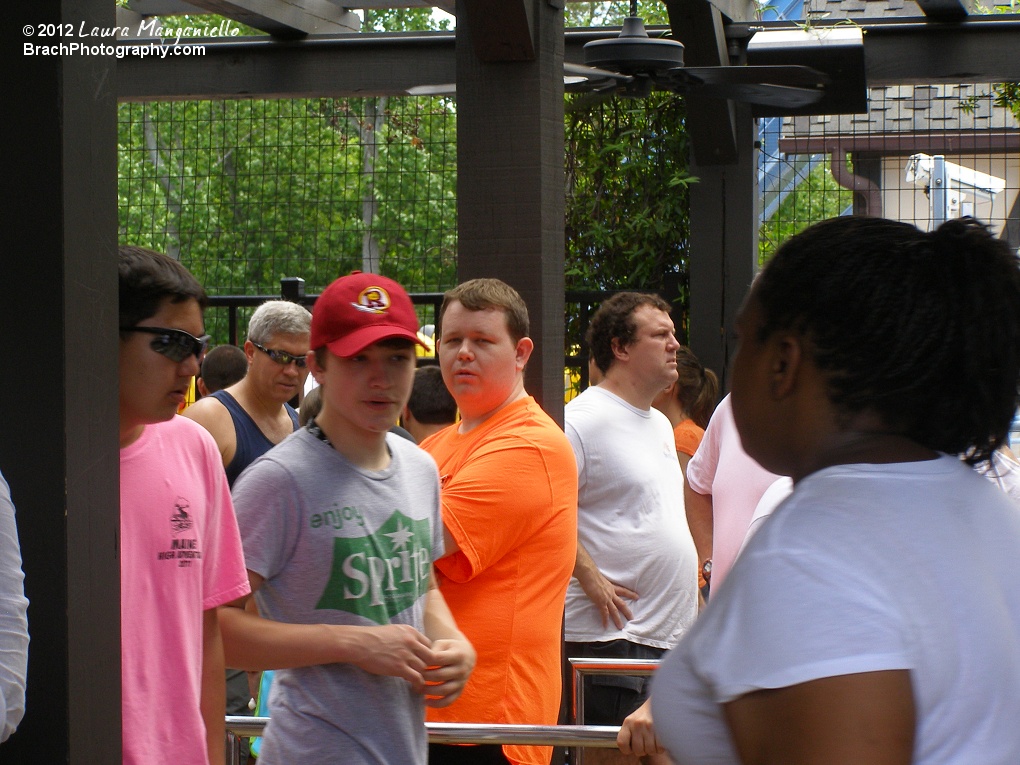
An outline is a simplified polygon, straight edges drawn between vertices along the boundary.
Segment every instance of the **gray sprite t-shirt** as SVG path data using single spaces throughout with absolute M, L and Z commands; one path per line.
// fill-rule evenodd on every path
M 263 617 L 281 622 L 362 625 L 408 624 L 424 632 L 424 608 L 432 561 L 441 555 L 443 542 L 437 467 L 431 457 L 407 440 L 387 434 L 391 465 L 379 472 L 359 469 L 306 429 L 301 429 L 256 461 L 239 478 L 232 490 L 248 568 L 265 579 L 255 598 Z M 427 755 L 423 699 L 402 679 L 372 674 L 346 663 L 276 671 L 269 701 L 271 716 L 259 756 L 260 765 L 332 762 L 348 765 L 426 763 Z

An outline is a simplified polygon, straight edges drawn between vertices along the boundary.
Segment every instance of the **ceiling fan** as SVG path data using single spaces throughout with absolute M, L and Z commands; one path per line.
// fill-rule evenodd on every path
M 722 66 L 684 66 L 684 44 L 667 37 L 650 37 L 637 13 L 637 0 L 630 0 L 630 17 L 624 20 L 620 35 L 591 41 L 583 46 L 584 65 L 564 62 L 564 90 L 569 93 L 586 93 L 597 99 L 617 95 L 636 98 L 645 97 L 655 89 L 694 94 L 749 103 L 754 117 L 862 113 L 867 111 L 867 90 L 862 29 L 852 25 L 816 30 L 797 28 L 774 29 L 735 23 L 727 26 L 727 36 L 737 47 L 741 64 Z M 416 86 L 407 90 L 408 95 L 455 95 L 454 83 Z
M 584 65 L 565 63 L 565 88 L 567 92 L 610 94 L 639 98 L 646 96 L 656 89 L 686 94 L 690 93 L 744 102 L 784 110 L 799 110 L 821 101 L 831 83 L 828 74 L 808 66 L 793 64 L 778 64 L 684 67 L 684 46 L 679 41 L 664 37 L 650 37 L 637 13 L 637 0 L 631 0 L 630 17 L 626 18 L 619 36 L 590 42 L 583 46 Z

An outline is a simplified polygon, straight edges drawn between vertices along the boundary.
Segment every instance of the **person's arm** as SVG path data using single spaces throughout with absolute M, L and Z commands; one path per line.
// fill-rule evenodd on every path
M 24 716 L 29 640 L 27 614 L 28 602 L 24 594 L 24 575 L 14 508 L 6 482 L 0 474 L 0 742 L 4 741 L 14 732 Z
M 683 475 L 685 488 L 687 484 L 686 474 L 687 467 L 693 455 L 691 455 L 678 451 L 677 456 Z
M 651 707 L 651 698 L 648 698 L 640 707 L 624 719 L 617 737 L 617 744 L 622 754 L 643 757 L 655 754 L 661 754 L 665 752 L 664 748 L 655 736 Z
M 228 466 L 233 459 L 236 452 L 236 434 L 230 413 L 220 401 L 210 396 L 199 400 L 183 411 L 180 415 L 198 423 L 210 433 L 215 441 L 224 467 Z
M 699 559 L 699 571 L 703 563 L 712 557 L 713 537 L 713 511 L 712 496 L 701 494 L 690 487 L 689 483 L 685 480 L 684 489 L 684 497 L 687 520 Z
M 425 634 L 431 641 L 434 654 L 433 664 L 423 674 L 428 687 L 426 693 L 426 703 L 433 707 L 447 707 L 460 696 L 473 669 L 476 661 L 476 653 L 472 645 L 457 627 L 454 619 L 439 589 L 434 585 L 434 577 L 427 594 L 425 612 Z
M 225 761 L 225 721 L 224 710 L 226 706 L 225 671 L 223 645 L 217 615 L 217 609 L 213 608 L 203 612 L 203 635 L 202 676 L 200 708 L 206 729 L 207 745 L 210 765 L 223 765 Z
M 828 677 L 780 689 L 755 691 L 724 705 L 725 718 L 743 765 L 806 765 L 818 763 L 829 765 L 908 765 L 912 762 L 916 720 L 910 677 L 908 670 L 889 670 Z
M 409 625 L 398 624 L 375 626 L 308 624 L 292 624 L 272 621 L 244 608 L 249 595 L 220 608 L 220 620 L 227 666 L 247 670 L 281 669 L 335 663 L 351 663 L 370 673 L 399 677 L 408 681 L 416 691 L 421 692 L 425 688 L 424 671 L 436 663 L 429 639 Z M 262 576 L 249 570 L 252 593 L 262 586 Z
M 573 574 L 585 593 L 599 609 L 603 626 L 607 628 L 610 618 L 618 630 L 623 628 L 625 624 L 633 615 L 625 599 L 635 600 L 640 596 L 636 592 L 609 580 L 604 576 L 580 541 L 578 539 L 576 558 Z

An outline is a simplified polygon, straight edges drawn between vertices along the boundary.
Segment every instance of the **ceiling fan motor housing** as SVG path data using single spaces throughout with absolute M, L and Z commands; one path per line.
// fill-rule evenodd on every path
M 640 18 L 636 17 L 629 17 L 624 20 L 622 30 L 618 37 L 588 42 L 583 49 L 586 66 L 602 68 L 630 75 L 655 72 L 682 67 L 684 63 L 684 46 L 678 41 L 670 39 L 649 37 Z

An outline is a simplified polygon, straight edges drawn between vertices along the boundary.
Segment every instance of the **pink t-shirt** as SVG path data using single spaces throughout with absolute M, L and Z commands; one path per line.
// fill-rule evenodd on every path
M 728 394 L 718 405 L 710 421 L 700 446 L 688 465 L 687 472 L 688 483 L 695 492 L 712 496 L 713 514 L 712 588 L 718 588 L 736 559 L 759 501 L 765 492 L 779 477 L 766 470 L 744 452 L 733 418 L 730 399 Z
M 208 762 L 205 728 L 200 709 L 203 632 L 203 612 L 249 593 L 249 586 L 237 525 L 220 455 L 211 436 L 200 425 L 176 415 L 171 421 L 146 426 L 139 440 L 120 451 L 121 605 L 123 764 L 134 765 L 170 757 L 176 762 L 203 765 Z

